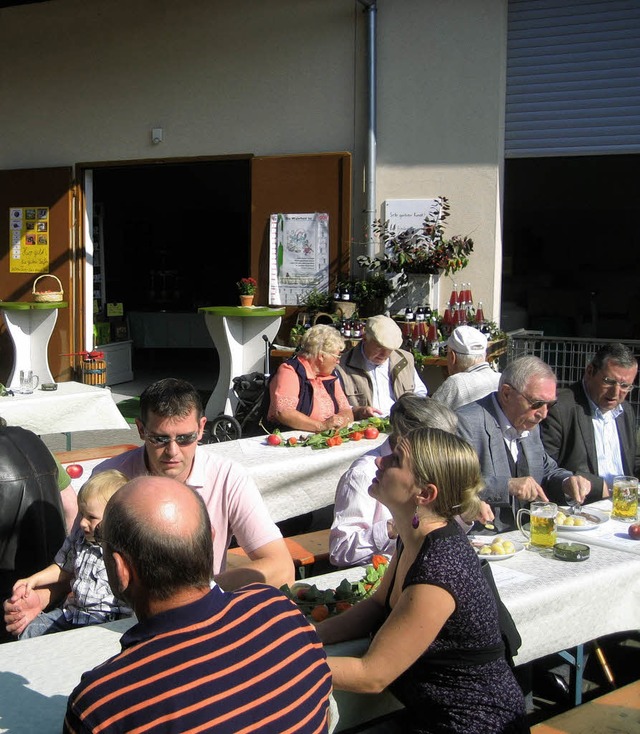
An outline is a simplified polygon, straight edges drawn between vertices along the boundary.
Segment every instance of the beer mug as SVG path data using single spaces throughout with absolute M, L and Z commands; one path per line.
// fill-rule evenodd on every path
M 538 501 L 530 502 L 530 508 L 522 508 L 518 510 L 516 520 L 518 528 L 529 540 L 531 545 L 540 548 L 552 548 L 556 542 L 556 533 L 557 529 L 556 520 L 558 509 L 557 504 L 550 502 Z M 521 519 L 524 513 L 530 514 L 530 528 L 528 532 L 524 527 Z
M 613 505 L 611 514 L 611 518 L 624 522 L 635 522 L 638 510 L 638 479 L 633 476 L 628 476 L 621 475 L 613 477 L 612 500 Z
M 20 370 L 20 383 L 19 392 L 22 394 L 32 394 L 39 384 L 39 377 L 30 370 Z

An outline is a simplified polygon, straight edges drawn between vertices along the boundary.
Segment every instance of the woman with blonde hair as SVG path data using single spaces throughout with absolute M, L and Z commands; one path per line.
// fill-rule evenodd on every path
M 354 420 L 353 413 L 336 372 L 336 366 L 345 347 L 344 336 L 333 326 L 318 323 L 303 334 L 298 354 L 281 364 L 269 383 L 270 402 L 266 421 L 272 426 L 314 432 L 345 427 Z
M 398 533 L 397 547 L 388 570 L 375 594 L 343 613 L 316 626 L 324 644 L 375 635 L 363 658 L 328 657 L 335 689 L 372 693 L 388 688 L 405 706 L 406 719 L 401 730 L 420 734 L 440 732 L 483 734 L 527 732 L 524 698 L 507 661 L 501 635 L 496 598 L 483 573 L 477 555 L 453 518 L 457 514 L 478 513 L 482 483 L 479 461 L 474 449 L 462 439 L 442 430 L 422 427 L 413 429 L 399 440 L 392 455 L 377 458 L 378 470 L 369 492 L 391 511 Z

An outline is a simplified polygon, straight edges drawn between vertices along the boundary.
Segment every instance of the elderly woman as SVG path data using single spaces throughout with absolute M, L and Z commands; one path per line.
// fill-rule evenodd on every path
M 420 427 L 412 430 L 399 440 L 392 455 L 377 458 L 378 470 L 369 492 L 391 511 L 398 534 L 397 550 L 376 593 L 345 612 L 316 626 L 324 644 L 376 634 L 363 658 L 328 657 L 335 689 L 373 693 L 388 688 L 405 705 L 407 720 L 402 731 L 417 734 L 452 732 L 463 734 L 527 733 L 524 698 L 507 661 L 499 623 L 496 597 L 485 578 L 475 551 L 453 519 L 458 512 L 477 512 L 481 482 L 480 463 L 473 449 L 462 438 L 438 429 Z
M 269 423 L 296 430 L 315 432 L 345 427 L 355 419 L 335 370 L 345 345 L 344 338 L 334 326 L 319 324 L 309 329 L 302 337 L 299 352 L 280 366 L 269 383 L 270 403 L 267 418 Z

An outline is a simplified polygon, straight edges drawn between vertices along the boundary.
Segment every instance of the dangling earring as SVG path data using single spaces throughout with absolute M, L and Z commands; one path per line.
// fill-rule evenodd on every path
M 413 530 L 418 528 L 420 523 L 420 519 L 417 512 L 417 505 L 411 522 Z

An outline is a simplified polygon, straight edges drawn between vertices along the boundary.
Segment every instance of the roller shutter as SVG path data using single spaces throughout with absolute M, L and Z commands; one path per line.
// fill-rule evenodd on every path
M 508 28 L 505 157 L 528 157 L 629 153 L 640 152 L 640 0 L 508 0 Z

